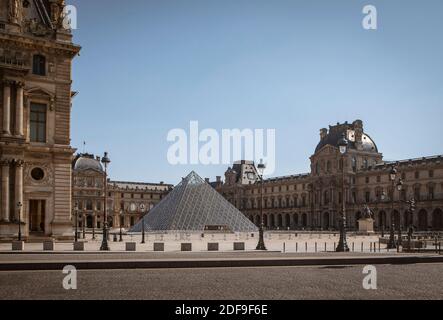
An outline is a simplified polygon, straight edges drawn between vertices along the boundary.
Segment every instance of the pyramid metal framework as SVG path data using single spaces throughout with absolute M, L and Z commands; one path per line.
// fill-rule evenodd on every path
M 228 230 L 234 232 L 255 232 L 259 229 L 235 207 L 197 174 L 193 171 L 179 184 L 156 206 L 146 215 L 144 223 L 145 227 L 145 231 L 195 231 L 202 232 L 206 230 Z M 142 232 L 143 221 L 141 221 L 131 228 L 130 232 Z

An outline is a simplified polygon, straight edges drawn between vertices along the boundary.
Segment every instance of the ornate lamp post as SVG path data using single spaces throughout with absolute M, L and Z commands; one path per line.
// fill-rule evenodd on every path
M 343 133 L 342 138 L 338 142 L 338 146 L 342 159 L 342 213 L 340 227 L 340 239 L 337 247 L 335 252 L 349 252 L 350 250 L 347 243 L 346 234 L 346 207 L 345 184 L 345 155 L 347 152 L 349 142 L 346 138 L 345 133 Z
M 396 182 L 397 170 L 395 165 L 393 165 L 390 172 L 389 177 L 391 181 L 392 185 L 391 196 L 390 194 L 391 200 L 391 219 L 390 238 L 387 247 L 389 249 L 395 249 L 397 246 L 395 240 L 395 227 L 394 206 L 394 195 L 396 187 Z M 402 186 L 403 182 L 402 184 L 401 178 L 397 184 L 397 190 L 401 190 Z
M 86 214 L 84 211 L 82 214 L 82 236 L 84 240 L 86 236 L 86 220 L 87 222 Z
M 78 242 L 78 203 L 76 202 L 74 207 L 75 223 L 75 232 L 74 241 L 77 242 Z
M 104 178 L 104 209 L 103 230 L 103 238 L 102 243 L 100 249 L 102 251 L 109 251 L 110 249 L 108 244 L 107 229 L 107 177 L 107 167 L 110 162 L 111 162 L 109 158 L 108 159 L 108 154 L 109 153 L 105 152 L 103 157 L 101 160 L 104 166 L 105 171 Z
M 142 217 L 142 239 L 141 243 L 144 244 L 145 242 L 145 223 L 143 222 L 145 222 L 144 218 L 145 220 L 145 214 L 144 212 L 145 208 L 144 204 L 141 204 L 140 206 Z
M 409 201 L 408 200 L 409 210 L 409 218 L 408 237 L 408 250 L 411 250 L 411 243 L 414 229 L 413 226 L 413 215 L 415 211 L 416 207 L 416 202 L 414 198 Z
M 22 240 L 21 227 L 21 210 L 22 206 L 23 206 L 21 202 L 18 202 L 17 204 L 18 220 L 18 241 L 20 241 Z
M 96 239 L 95 234 L 95 227 L 96 215 L 97 217 L 96 212 L 93 212 L 92 223 L 92 240 L 95 240 Z
M 263 205 L 263 193 L 264 181 L 263 174 L 264 176 L 264 171 L 266 167 L 262 160 L 261 161 L 259 165 L 258 163 L 258 167 L 257 167 L 260 179 L 261 186 L 260 190 L 260 212 L 261 220 L 259 228 L 259 241 L 256 250 L 263 250 L 263 251 L 267 250 L 264 241 L 264 226 Z
M 120 215 L 119 219 L 120 219 L 119 223 L 120 227 L 119 240 L 119 242 L 123 242 L 122 233 L 122 216 L 124 220 L 123 212 L 124 213 L 123 209 L 120 210 Z
M 402 236 L 401 227 L 401 223 L 400 212 L 399 215 L 398 232 L 397 249 L 398 253 L 400 250 L 400 246 L 402 246 Z M 396 186 L 398 191 L 401 192 L 403 186 L 403 182 L 400 178 Z

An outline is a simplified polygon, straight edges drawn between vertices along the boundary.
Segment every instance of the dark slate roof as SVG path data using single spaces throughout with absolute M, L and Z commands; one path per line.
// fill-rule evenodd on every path
M 315 154 L 316 153 L 321 150 L 324 146 L 329 145 L 337 147 L 338 142 L 341 138 L 343 133 L 347 133 L 346 132 L 348 128 L 342 127 L 344 128 L 334 130 L 330 130 L 326 137 L 320 141 L 315 150 Z M 363 151 L 374 152 L 378 152 L 378 149 L 375 143 L 369 135 L 363 132 L 362 139 L 362 145 Z M 349 147 L 355 149 L 355 143 L 349 140 Z
M 87 154 L 81 154 L 77 156 L 77 157 L 74 161 L 74 165 L 73 167 L 74 171 L 93 170 L 100 172 L 104 172 L 101 164 L 100 161 L 96 159 L 93 155 Z
M 248 219 L 236 208 L 198 175 L 193 171 L 185 178 L 156 206 L 149 212 L 145 218 L 145 230 L 158 231 L 194 231 L 203 232 L 207 227 L 222 226 L 234 232 L 254 232 L 258 230 L 256 226 Z M 129 231 L 134 232 L 141 232 L 143 223 L 142 220 Z

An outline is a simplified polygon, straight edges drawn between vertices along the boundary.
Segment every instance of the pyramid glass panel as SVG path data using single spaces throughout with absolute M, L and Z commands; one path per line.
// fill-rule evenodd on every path
M 255 232 L 259 229 L 241 212 L 236 208 L 198 175 L 192 171 L 188 176 L 169 193 L 157 206 L 153 208 L 145 218 L 145 231 L 196 231 L 201 232 L 207 230 L 221 230 L 235 232 Z M 139 222 L 129 231 L 134 232 L 141 232 L 143 223 Z

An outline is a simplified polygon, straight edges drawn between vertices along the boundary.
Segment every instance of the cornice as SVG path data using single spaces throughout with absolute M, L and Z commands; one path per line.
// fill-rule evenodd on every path
M 72 57 L 76 56 L 80 51 L 81 47 L 72 43 L 66 43 L 31 37 L 22 35 L 3 33 L 5 32 L 0 32 L 0 47 L 7 47 L 9 46 L 30 49 L 35 49 L 42 50 L 59 55 L 68 55 Z

